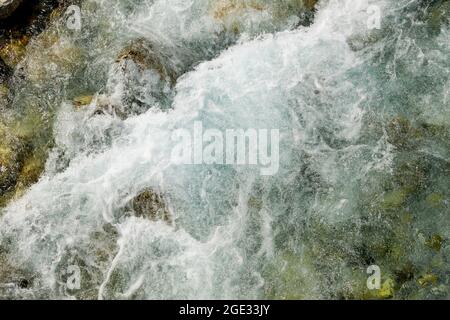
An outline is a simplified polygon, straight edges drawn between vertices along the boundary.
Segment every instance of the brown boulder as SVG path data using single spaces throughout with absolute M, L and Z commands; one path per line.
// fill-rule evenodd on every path
M 170 224 L 172 220 L 168 207 L 164 198 L 161 194 L 149 189 L 145 189 L 140 193 L 130 202 L 128 207 L 131 211 L 134 216 L 145 218 L 154 221 L 161 220 L 166 222 Z

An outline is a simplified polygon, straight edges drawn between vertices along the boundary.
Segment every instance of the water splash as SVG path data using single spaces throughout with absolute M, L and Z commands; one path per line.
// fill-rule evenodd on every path
M 431 267 L 441 277 L 439 295 L 447 295 L 448 255 L 444 248 L 430 267 L 426 239 L 410 241 L 417 235 L 436 234 L 448 237 L 448 140 L 440 138 L 448 134 L 448 81 L 443 70 L 449 70 L 448 26 L 432 37 L 421 37 L 427 21 L 417 15 L 420 1 L 364 1 L 380 8 L 383 20 L 382 30 L 367 30 L 367 8 L 333 0 L 320 2 L 313 25 L 292 29 L 292 19 L 270 24 L 271 17 L 251 7 L 243 16 L 254 14 L 250 29 L 243 24 L 243 36 L 232 35 L 210 15 L 212 1 L 144 1 L 86 2 L 96 8 L 95 22 L 82 33 L 92 41 L 84 46 L 96 57 L 80 75 L 80 80 L 90 74 L 101 75 L 103 86 L 86 109 L 77 111 L 67 100 L 59 109 L 54 130 L 55 144 L 44 175 L 25 195 L 7 207 L 0 223 L 1 246 L 11 265 L 22 266 L 22 275 L 34 274 L 30 291 L 38 297 L 186 299 L 191 298 L 368 298 L 364 271 L 368 264 L 379 263 L 389 279 L 395 278 L 398 297 L 431 296 L 437 292 L 421 288 L 414 280 Z M 273 177 L 260 177 L 258 168 L 234 166 L 177 166 L 169 161 L 174 144 L 170 135 L 177 128 L 191 128 L 197 120 L 207 127 L 223 130 L 235 128 L 275 128 L 280 130 L 280 171 Z M 167 106 L 145 102 L 145 110 L 128 114 L 122 119 L 113 113 L 96 113 L 103 99 L 128 111 L 123 99 L 127 77 L 117 67 L 114 52 L 136 38 L 144 38 L 178 77 Z M 148 187 L 164 195 L 173 223 L 156 222 L 126 214 L 127 203 Z M 60 274 L 72 263 L 82 268 L 81 290 L 68 291 Z M 138 79 L 131 86 L 155 96 L 147 80 L 158 76 L 132 67 L 126 71 Z M 427 194 L 434 192 L 442 199 L 434 203 L 436 218 L 422 217 Z M 115 50 L 102 50 L 106 36 Z M 107 13 L 114 13 L 109 21 L 101 20 Z M 423 178 L 425 187 L 415 182 Z

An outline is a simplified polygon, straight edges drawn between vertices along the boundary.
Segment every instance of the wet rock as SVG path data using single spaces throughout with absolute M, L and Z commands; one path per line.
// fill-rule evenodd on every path
M 29 36 L 23 36 L 19 38 L 12 39 L 0 47 L 0 57 L 9 68 L 15 68 L 18 63 L 24 58 L 26 51 L 26 47 L 29 41 Z
M 428 195 L 426 199 L 427 204 L 428 204 L 432 207 L 437 209 L 442 208 L 445 206 L 445 199 L 443 195 L 438 193 L 433 193 L 429 195 Z
M 423 287 L 430 286 L 428 285 L 433 285 L 437 284 L 439 279 L 436 275 L 432 274 L 427 274 L 418 279 L 418 283 Z
M 176 69 L 172 64 L 170 59 L 160 52 L 151 44 L 142 38 L 134 41 L 123 49 L 119 54 L 112 72 L 114 73 L 107 84 L 107 91 L 112 95 L 121 92 L 118 103 L 108 104 L 108 108 L 99 108 L 108 113 L 114 113 L 125 117 L 129 115 L 138 114 L 146 111 L 150 108 L 156 106 L 162 109 L 170 108 L 174 94 L 174 87 L 179 74 Z
M 401 287 L 403 284 L 408 282 L 414 279 L 414 276 L 417 271 L 413 264 L 409 262 L 402 266 L 401 266 L 394 271 L 395 278 L 395 282 Z
M 395 164 L 393 178 L 394 178 L 392 182 L 394 183 L 395 187 L 403 189 L 407 193 L 411 194 L 419 191 L 426 187 L 428 179 L 428 175 L 426 163 L 423 159 L 416 159 L 408 153 L 404 154 L 398 154 L 395 160 Z
M 6 83 L 10 76 L 12 72 L 10 67 L 0 58 L 0 84 L 2 84 Z
M 166 222 L 170 224 L 172 223 L 172 218 L 165 200 L 161 194 L 150 189 L 146 189 L 140 193 L 132 200 L 128 206 L 129 209 L 134 216 L 141 217 L 154 221 L 161 220 Z
M 437 252 L 439 252 L 443 246 L 444 240 L 440 235 L 436 234 L 434 235 L 433 235 L 425 242 L 426 246 Z
M 4 84 L 0 84 L 0 109 L 5 106 L 8 96 L 9 92 L 9 88 L 5 85 Z
M 53 82 L 58 79 L 69 79 L 78 71 L 83 67 L 82 62 L 86 55 L 85 50 L 79 46 L 64 38 L 60 38 L 60 35 L 53 29 L 49 29 L 37 37 L 27 49 L 27 57 L 22 67 L 22 74 L 35 85 L 44 86 L 49 82 Z
M 7 104 L 8 97 L 9 93 L 9 85 L 8 87 L 9 78 L 11 75 L 11 70 L 4 62 L 0 57 L 0 110 L 6 106 Z
M 66 7 L 71 2 L 78 1 L 80 0 L 27 0 L 25 4 L 19 6 L 11 16 L 5 19 L 0 19 L 0 47 L 5 42 L 25 36 L 33 36 L 38 34 L 44 30 L 49 20 L 49 17 L 55 8 L 62 7 Z
M 265 6 L 255 1 L 251 1 L 221 0 L 223 1 L 218 1 L 212 11 L 212 14 L 214 18 L 222 21 L 233 15 L 241 14 L 246 11 L 252 10 L 257 11 L 262 11 L 266 9 Z
M 292 16 L 294 14 L 300 18 L 299 25 L 309 26 L 312 23 L 315 11 L 315 7 L 318 1 L 319 0 L 289 0 L 285 1 L 275 2 L 273 11 L 274 16 L 282 19 L 286 17 Z
M 21 4 L 22 0 L 0 0 L 0 19 L 4 19 L 10 16 L 18 7 Z
M 426 4 L 426 10 L 424 10 L 424 18 L 427 22 L 430 30 L 435 33 L 439 33 L 443 24 L 448 23 L 449 19 L 450 7 L 450 2 L 446 0 L 436 0 L 431 3 L 428 1 L 422 1 L 425 6 Z
M 395 282 L 391 279 L 386 279 L 383 283 L 381 288 L 378 292 L 378 297 L 382 299 L 388 299 L 393 297 L 395 292 L 394 288 L 395 284 Z
M 264 204 L 262 199 L 255 196 L 251 196 L 248 201 L 248 204 L 249 208 L 253 208 L 259 211 L 263 208 L 263 204 Z
M 255 18 L 256 23 L 258 23 L 258 16 L 263 17 L 271 16 L 271 20 L 266 22 L 274 26 L 287 23 L 295 17 L 296 21 L 293 26 L 298 24 L 303 25 L 309 25 L 312 21 L 316 0 L 292 0 L 272 2 L 268 1 L 242 0 L 223 0 L 215 2 L 209 14 L 217 21 L 221 22 L 224 26 L 226 31 L 237 36 L 243 32 L 248 31 L 252 28 L 248 22 Z
M 347 42 L 351 50 L 357 52 L 365 49 L 376 43 L 380 40 L 382 39 L 382 33 L 373 31 L 371 33 L 367 34 L 368 33 L 358 34 L 352 35 L 348 37 Z
M 0 124 L 0 198 L 7 193 L 13 190 L 18 179 L 23 162 L 24 146 L 17 137 L 14 136 L 10 133 L 8 128 Z
M 46 156 L 39 154 L 33 154 L 29 157 L 24 159 L 22 167 L 19 174 L 15 188 L 15 197 L 18 197 L 22 195 L 28 187 L 37 182 L 45 168 L 45 162 Z
M 162 80 L 166 81 L 174 85 L 178 76 L 176 72 L 169 65 L 168 61 L 164 61 L 164 57 L 160 56 L 163 55 L 157 51 L 154 46 L 142 39 L 138 39 L 125 48 L 120 52 L 116 61 L 117 63 L 122 64 L 122 68 L 126 68 L 126 61 L 132 61 L 142 70 L 153 69 L 158 73 Z
M 32 298 L 27 291 L 32 285 L 36 280 L 34 275 L 28 271 L 24 269 L 14 265 L 9 259 L 9 250 L 5 247 L 0 245 L 0 300 L 4 299 L 8 299 L 20 297 L 25 298 Z
M 396 190 L 386 194 L 383 199 L 382 205 L 384 209 L 397 209 L 402 207 L 406 201 L 408 197 L 408 193 L 406 190 L 402 189 L 400 190 Z
M 388 136 L 388 142 L 395 146 L 399 150 L 411 150 L 415 148 L 417 144 L 423 137 L 423 133 L 419 129 L 412 127 L 410 123 L 407 119 L 400 117 L 396 117 L 389 123 L 386 129 Z
M 58 293 L 58 297 L 71 297 L 80 300 L 94 300 L 98 298 L 98 290 L 105 278 L 112 261 L 118 250 L 117 242 L 119 235 L 117 230 L 113 225 L 106 223 L 98 228 L 96 231 L 91 232 L 85 241 L 79 241 L 74 245 L 68 246 L 62 249 L 61 255 L 55 268 L 56 284 L 56 290 Z
M 319 276 L 315 271 L 311 257 L 297 255 L 291 252 L 284 252 L 278 256 L 274 257 L 274 263 L 268 266 L 264 272 L 265 284 L 265 298 L 277 300 L 292 300 L 315 299 L 319 299 L 320 297 L 317 286 L 318 278 L 310 276 L 313 274 Z
M 94 98 L 94 96 L 92 95 L 86 95 L 84 96 L 80 96 L 73 99 L 73 103 L 76 108 L 78 108 L 89 105 L 92 101 Z
M 25 192 L 27 188 L 38 181 L 44 169 L 48 151 L 52 146 L 52 138 L 40 132 L 42 126 L 46 126 L 42 122 L 39 112 L 31 112 L 17 119 L 6 124 L 0 124 L 0 163 L 1 167 L 0 178 L 0 208 L 13 198 L 19 197 Z

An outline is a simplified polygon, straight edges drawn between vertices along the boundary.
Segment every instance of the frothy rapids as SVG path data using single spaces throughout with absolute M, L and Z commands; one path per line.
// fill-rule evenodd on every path
M 151 299 L 366 298 L 370 297 L 425 298 L 448 297 L 450 247 L 444 242 L 450 235 L 449 188 L 450 174 L 449 117 L 450 28 L 446 22 L 446 2 L 410 0 L 318 1 L 313 18 L 299 2 L 183 0 L 87 0 L 81 3 L 81 30 L 65 28 L 66 18 L 54 22 L 47 32 L 35 38 L 17 73 L 26 72 L 28 79 L 16 82 L 18 92 L 35 92 L 49 113 L 54 112 L 53 136 L 55 141 L 42 176 L 23 196 L 9 203 L 0 217 L 0 246 L 4 267 L 18 278 L 26 278 L 30 284 L 25 288 L 10 283 L 8 298 Z M 231 165 L 175 165 L 171 160 L 174 129 L 192 129 L 198 121 L 207 129 L 279 129 L 279 171 L 271 176 L 261 176 L 259 167 Z M 154 219 L 133 213 L 129 204 L 145 190 L 152 190 L 165 205 L 166 219 Z M 366 289 L 367 266 L 378 265 L 382 272 L 382 289 L 374 293 Z M 71 98 L 86 90 L 95 94 L 85 107 L 74 107 Z M 370 7 L 380 11 L 380 28 L 368 28 Z M 66 285 L 73 266 L 80 268 L 79 288 Z M 49 50 L 62 51 L 68 63 L 49 61 Z M 47 45 L 53 33 L 59 38 Z M 441 240 L 438 251 L 432 243 Z

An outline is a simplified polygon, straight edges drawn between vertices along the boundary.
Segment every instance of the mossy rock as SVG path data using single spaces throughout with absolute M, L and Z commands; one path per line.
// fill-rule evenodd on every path
M 106 223 L 97 228 L 95 231 L 90 232 L 88 238 L 77 242 L 76 244 L 61 248 L 61 254 L 55 266 L 55 276 L 57 280 L 55 284 L 55 288 L 59 296 L 69 297 L 73 297 L 79 300 L 94 300 L 98 298 L 98 289 L 106 277 L 106 273 L 110 266 L 119 249 L 117 242 L 119 234 L 116 228 L 112 224 Z M 74 275 L 74 272 L 67 273 L 68 269 L 75 267 L 80 273 L 79 283 L 80 287 L 71 288 L 67 286 L 68 276 Z
M 13 198 L 21 196 L 29 186 L 37 182 L 44 169 L 48 151 L 51 146 L 49 142 L 50 135 L 44 137 L 42 132 L 46 132 L 47 128 L 43 122 L 38 112 L 33 112 L 28 114 L 7 125 L 0 125 L 0 164 L 3 169 L 0 173 L 0 188 L 1 192 L 0 201 L 0 206 L 4 206 Z M 44 125 L 45 128 L 40 128 Z
M 9 89 L 6 85 L 0 84 L 0 98 L 5 98 L 9 93 Z
M 406 118 L 400 117 L 396 117 L 388 124 L 386 129 L 388 137 L 388 142 L 395 146 L 399 150 L 411 150 L 417 147 L 418 143 L 423 139 L 423 133 L 419 128 L 414 128 Z
M 444 240 L 441 235 L 436 234 L 434 236 L 433 234 L 430 238 L 426 240 L 425 245 L 435 251 L 439 252 L 443 246 Z
M 9 258 L 10 253 L 8 249 L 0 245 L 0 285 L 12 285 L 14 289 L 14 294 L 9 294 L 7 290 L 0 290 L 0 300 L 7 299 L 17 298 L 17 290 L 25 290 L 30 288 L 37 280 L 36 276 L 31 272 L 22 267 L 12 263 Z M 4 289 L 4 287 L 0 289 Z
M 395 291 L 394 286 L 395 288 L 395 284 L 394 280 L 390 279 L 386 279 L 383 283 L 380 289 L 377 294 L 378 297 L 382 299 L 389 299 L 394 297 Z
M 395 187 L 401 188 L 408 193 L 415 193 L 425 188 L 427 184 L 428 174 L 426 164 L 422 159 L 416 159 L 408 153 L 397 154 L 395 161 L 396 163 L 394 169 L 393 179 L 392 181 Z
M 1 47 L 0 48 L 0 58 L 4 61 L 7 66 L 11 68 L 15 68 L 18 63 L 24 58 L 26 51 L 26 47 L 29 41 L 29 37 L 25 36 L 20 37 L 22 38 L 17 38 L 12 39 Z
M 436 33 L 440 31 L 443 24 L 448 23 L 449 17 L 450 7 L 450 3 L 445 0 L 441 1 L 434 1 L 434 5 L 430 6 L 427 12 L 426 19 L 428 24 L 431 28 Z
M 23 158 L 26 147 L 17 137 L 12 134 L 8 128 L 0 124 L 0 195 L 2 196 L 13 189 L 19 176 L 20 171 L 23 164 Z
M 33 105 L 33 101 L 31 101 L 30 104 L 26 104 L 27 110 L 20 116 L 10 125 L 10 129 L 13 134 L 23 141 L 36 141 L 39 135 L 45 134 L 45 143 L 48 143 L 52 136 L 51 133 L 51 125 L 46 117 L 47 115 L 41 113 L 39 107 Z
M 262 11 L 267 8 L 260 2 L 253 0 L 248 1 L 244 0 L 220 0 L 215 3 L 215 5 L 210 12 L 215 19 L 223 21 L 233 16 L 239 15 L 249 10 Z
M 23 64 L 23 75 L 35 85 L 44 85 L 58 77 L 72 77 L 74 73 L 82 69 L 87 53 L 80 45 L 74 44 L 71 40 L 64 37 L 53 29 L 49 29 L 34 39 L 34 41 L 27 48 L 27 56 Z
M 437 284 L 439 280 L 438 276 L 437 276 L 433 274 L 426 274 L 424 275 L 418 279 L 418 284 L 419 282 L 420 286 L 425 287 L 432 285 L 436 285 Z
M 29 157 L 25 159 L 19 175 L 17 180 L 15 197 L 20 197 L 24 193 L 27 188 L 38 181 L 41 175 L 45 168 L 45 162 L 46 156 L 38 154 L 34 154 Z
M 0 85 L 6 85 L 6 83 L 8 82 L 10 75 L 11 77 L 12 72 L 11 68 L 7 65 L 6 64 L 0 56 Z
M 77 108 L 81 108 L 81 107 L 89 105 L 93 101 L 94 97 L 93 95 L 86 95 L 82 96 L 79 96 L 73 99 L 73 103 L 76 109 Z
M 365 298 L 369 300 L 374 300 L 372 299 L 378 300 L 382 300 L 391 299 L 394 297 L 395 293 L 395 282 L 392 278 L 387 278 L 382 282 L 381 287 L 380 289 L 376 290 L 370 291 Z
M 293 16 L 297 16 L 301 25 L 308 25 L 312 22 L 312 18 L 317 0 L 287 0 L 274 2 L 261 0 L 222 0 L 213 2 L 213 5 L 210 9 L 210 16 L 217 21 L 223 24 L 226 31 L 236 36 L 244 32 L 247 15 L 252 13 L 269 14 L 272 18 L 272 24 L 275 25 L 289 21 Z
M 407 200 L 409 195 L 408 191 L 404 189 L 398 189 L 400 190 L 395 190 L 386 194 L 383 198 L 382 203 L 382 208 L 385 209 L 398 209 L 403 207 Z
M 258 211 L 260 211 L 263 207 L 263 203 L 262 199 L 259 198 L 255 196 L 251 196 L 248 201 L 248 206 L 257 210 Z
M 8 86 L 5 85 L 0 82 L 0 110 L 6 106 L 8 104 L 9 90 Z
M 316 5 L 318 1 L 316 0 L 285 0 L 283 1 L 279 1 L 274 3 L 272 11 L 275 19 L 285 19 L 290 16 L 296 15 L 301 18 L 300 24 L 307 26 L 311 24 Z
M 445 205 L 445 198 L 442 194 L 438 193 L 432 193 L 426 197 L 426 203 L 432 207 L 436 209 L 443 208 Z

